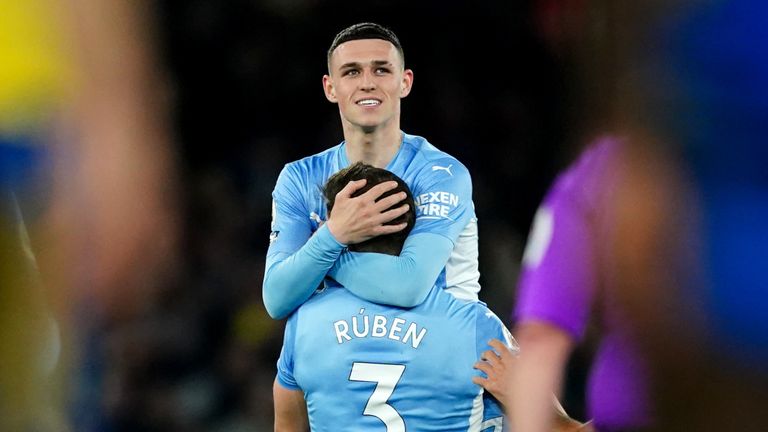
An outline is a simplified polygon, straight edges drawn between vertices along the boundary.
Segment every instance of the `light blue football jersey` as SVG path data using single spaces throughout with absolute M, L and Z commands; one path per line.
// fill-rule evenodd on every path
M 358 431 L 383 432 L 450 431 L 500 432 L 504 430 L 502 412 L 497 401 L 472 382 L 472 377 L 483 373 L 472 368 L 493 337 L 511 344 L 511 335 L 498 318 L 482 303 L 458 299 L 435 286 L 421 305 L 410 309 L 385 306 L 362 300 L 343 288 L 331 287 L 316 293 L 292 315 L 287 322 L 277 377 L 283 387 L 304 391 L 312 431 Z
M 458 160 L 434 147 L 424 138 L 413 135 L 403 134 L 403 140 L 398 152 L 386 168 L 405 181 L 411 190 L 417 207 L 417 220 L 411 235 L 424 232 L 434 233 L 448 238 L 454 245 L 453 251 L 437 283 L 459 298 L 477 300 L 479 291 L 478 248 L 477 220 L 472 199 L 472 184 L 469 172 Z M 346 154 L 346 143 L 342 143 L 315 155 L 287 164 L 282 171 L 273 192 L 272 225 L 266 268 L 270 268 L 272 264 L 289 256 L 301 248 L 327 218 L 327 214 L 322 189 L 329 177 L 350 164 Z

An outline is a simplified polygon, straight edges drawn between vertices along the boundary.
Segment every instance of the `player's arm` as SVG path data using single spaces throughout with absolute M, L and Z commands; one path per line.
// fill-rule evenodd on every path
M 536 217 L 523 260 L 524 268 L 519 287 L 515 313 L 517 322 L 513 332 L 521 346 L 521 353 L 512 372 L 511 400 L 509 406 L 513 430 L 542 430 L 552 424 L 556 416 L 550 410 L 552 394 L 560 395 L 568 360 L 573 349 L 585 330 L 596 289 L 596 259 L 594 255 L 594 236 L 589 216 L 588 208 L 570 188 L 564 187 L 559 182 L 549 193 Z
M 284 318 L 309 298 L 316 288 L 320 285 L 326 274 L 338 257 L 344 246 L 335 240 L 326 227 L 322 227 L 313 235 L 309 237 L 309 227 L 302 227 L 303 221 L 297 221 L 283 226 L 293 225 L 297 228 L 293 232 L 288 228 L 276 235 L 284 238 L 275 240 L 296 242 L 302 238 L 307 241 L 292 254 L 284 252 L 268 252 L 265 273 L 262 290 L 263 301 L 267 311 L 272 318 L 279 319 Z M 284 237 L 292 236 L 290 240 Z
M 440 274 L 449 258 L 460 233 L 467 225 L 474 214 L 471 198 L 472 190 L 471 179 L 468 170 L 456 161 L 452 160 L 453 171 L 449 174 L 444 172 L 428 172 L 424 185 L 416 186 L 411 190 L 417 201 L 417 221 L 399 256 L 374 253 L 343 252 L 328 274 L 358 296 L 369 301 L 403 307 L 416 306 L 424 300 Z M 431 197 L 444 198 L 444 202 L 424 203 Z
M 276 379 L 273 385 L 274 415 L 274 432 L 305 432 L 309 430 L 309 426 L 306 405 L 304 398 L 303 392 L 300 390 L 289 389 L 282 386 Z
M 307 188 L 302 183 L 303 177 L 297 168 L 287 164 L 280 174 L 273 193 L 273 208 L 270 244 L 267 254 L 262 291 L 263 302 L 270 316 L 277 319 L 284 318 L 310 297 L 322 281 L 329 269 L 334 263 L 344 247 L 323 226 L 313 235 L 309 211 L 300 192 Z
M 418 305 L 423 301 L 445 265 L 453 248 L 453 242 L 439 234 L 422 233 L 409 235 L 399 256 L 374 253 L 345 252 L 339 258 L 336 266 L 332 268 L 329 274 L 356 295 L 369 301 L 403 307 L 410 307 Z
M 521 353 L 517 363 L 512 371 L 511 403 L 508 407 L 512 413 L 527 413 L 527 415 L 517 415 L 512 420 L 512 426 L 518 430 L 541 430 L 548 425 L 555 424 L 557 419 L 562 417 L 558 410 L 551 411 L 553 394 L 559 394 L 563 381 L 565 367 L 574 345 L 572 337 L 560 328 L 544 322 L 529 321 L 516 326 L 514 331 L 521 347 Z
M 385 211 L 388 207 L 400 200 L 394 195 L 376 202 L 375 198 L 396 186 L 396 182 L 389 182 L 378 185 L 358 197 L 350 197 L 354 192 L 365 185 L 365 180 L 351 182 L 338 194 L 332 218 L 313 234 L 308 210 L 298 192 L 306 186 L 301 185 L 301 177 L 288 165 L 280 175 L 273 196 L 273 222 L 270 246 L 268 250 L 263 288 L 263 301 L 270 316 L 277 319 L 284 318 L 310 297 L 322 281 L 347 244 L 361 242 L 374 236 L 398 231 L 404 228 L 404 224 L 389 226 L 383 224 L 401 215 L 408 207 Z
M 274 416 L 275 420 L 275 431 L 288 432 L 304 432 L 308 430 L 308 415 L 303 392 L 294 375 L 295 347 L 295 338 L 299 310 L 287 320 L 284 332 L 283 343 L 277 363 L 277 372 L 273 387 Z

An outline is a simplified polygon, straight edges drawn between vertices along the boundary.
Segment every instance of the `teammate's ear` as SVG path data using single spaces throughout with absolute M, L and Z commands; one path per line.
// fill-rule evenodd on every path
M 325 95 L 328 100 L 333 103 L 339 102 L 336 96 L 332 78 L 328 75 L 323 75 L 323 86 Z
M 410 93 L 413 83 L 414 75 L 412 69 L 405 69 L 403 72 L 403 76 L 401 84 L 401 88 L 400 97 L 402 98 L 406 97 Z

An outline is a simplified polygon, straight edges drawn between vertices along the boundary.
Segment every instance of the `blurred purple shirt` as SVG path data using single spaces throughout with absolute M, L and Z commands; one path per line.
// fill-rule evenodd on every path
M 537 212 L 523 260 L 523 267 L 513 319 L 519 323 L 527 321 L 545 321 L 558 327 L 570 335 L 575 342 L 582 341 L 588 324 L 595 322 L 599 323 L 600 337 L 587 384 L 587 413 L 601 432 L 646 426 L 649 419 L 646 397 L 647 380 L 643 365 L 633 346 L 615 305 L 616 300 L 611 288 L 609 243 L 613 226 L 609 218 L 610 202 L 614 190 L 617 161 L 620 145 L 616 139 L 602 138 L 591 145 L 576 162 L 557 178 Z

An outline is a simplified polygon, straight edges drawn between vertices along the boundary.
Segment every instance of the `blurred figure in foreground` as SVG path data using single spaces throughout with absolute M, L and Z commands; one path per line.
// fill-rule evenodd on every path
M 589 370 L 585 390 L 586 416 L 599 431 L 623 431 L 641 429 L 653 420 L 648 399 L 648 373 L 630 324 L 625 318 L 617 300 L 618 277 L 613 269 L 615 230 L 614 203 L 626 148 L 625 136 L 618 134 L 613 109 L 615 93 L 615 47 L 611 39 L 612 27 L 604 25 L 613 19 L 614 7 L 606 2 L 548 1 L 537 2 L 537 20 L 542 38 L 562 61 L 571 78 L 569 93 L 563 96 L 570 112 L 569 140 L 564 147 L 583 142 L 589 143 L 578 156 L 555 180 L 537 211 L 525 251 L 513 316 L 513 331 L 521 346 L 521 355 L 509 364 L 501 380 L 507 381 L 513 430 L 522 431 L 548 431 L 556 417 L 546 408 L 553 394 L 561 396 L 567 381 L 568 363 L 576 347 L 591 352 Z
M 617 221 L 616 268 L 622 282 L 622 304 L 637 332 L 654 377 L 651 383 L 659 420 L 652 430 L 665 431 L 765 431 L 765 421 L 757 414 L 768 402 L 768 230 L 768 127 L 768 27 L 768 3 L 750 0 L 692 2 L 654 8 L 666 12 L 636 26 L 628 26 L 620 39 L 635 51 L 625 66 L 636 73 L 618 105 L 625 129 L 635 136 L 625 168 L 626 176 L 618 186 L 616 206 Z M 629 13 L 619 21 L 630 23 Z
M 130 314 L 146 303 L 152 288 L 157 286 L 158 271 L 172 256 L 175 233 L 173 192 L 175 177 L 165 122 L 166 102 L 154 58 L 145 4 L 122 1 L 105 3 L 91 0 L 1 0 L 0 5 L 0 135 L 0 312 L 0 430 L 67 430 L 72 427 L 66 401 L 75 397 L 77 366 L 93 360 L 83 347 L 91 329 L 106 321 Z M 90 416 L 99 415 L 100 389 L 87 389 L 97 395 L 80 408 Z
M 742 431 L 765 430 L 764 420 L 755 415 L 768 400 L 768 272 L 764 263 L 768 260 L 768 172 L 765 168 L 768 112 L 768 35 L 765 27 L 768 5 L 752 0 L 726 1 L 654 2 L 639 5 L 597 1 L 589 2 L 590 13 L 604 17 L 602 29 L 609 43 L 583 43 L 581 49 L 592 54 L 605 68 L 586 75 L 587 87 L 605 90 L 605 130 L 620 134 L 627 144 L 611 170 L 596 169 L 599 180 L 594 186 L 614 189 L 603 216 L 589 220 L 608 236 L 583 237 L 581 244 L 597 239 L 607 258 L 595 270 L 600 280 L 611 280 L 613 296 L 602 298 L 603 312 L 609 307 L 623 323 L 625 338 L 635 346 L 632 351 L 613 349 L 607 356 L 623 359 L 624 364 L 645 363 L 647 379 L 631 381 L 627 371 L 608 379 L 610 398 L 591 401 L 598 430 L 707 431 L 736 430 Z M 550 364 L 569 350 L 569 337 L 562 335 L 553 351 L 545 352 L 538 359 L 524 358 L 531 345 L 543 341 L 541 335 L 529 338 L 518 327 L 522 356 L 510 367 L 513 416 L 544 389 L 558 389 L 561 377 Z M 538 224 L 550 229 L 535 228 L 525 259 L 527 263 L 545 263 L 557 240 L 558 218 L 550 225 L 546 211 L 538 215 Z M 538 287 L 524 276 L 518 315 L 533 318 L 568 330 L 569 322 L 558 322 L 551 309 L 539 308 L 531 287 Z M 623 425 L 601 421 L 599 412 L 622 416 L 620 405 L 642 413 L 644 408 L 631 396 L 644 386 L 648 391 L 648 421 Z M 564 276 L 557 288 L 568 293 L 574 280 L 593 282 L 589 267 L 564 260 L 552 267 L 548 277 Z M 543 402 L 537 402 L 517 432 L 543 431 Z M 575 316 L 582 307 L 577 298 L 558 298 Z M 574 187 L 565 176 L 554 190 Z M 591 149 L 577 165 L 589 165 Z M 568 205 L 582 206 L 583 199 Z
M 623 143 L 613 138 L 603 138 L 593 143 L 570 168 L 557 179 L 537 213 L 523 260 L 523 267 L 514 315 L 516 324 L 513 331 L 524 348 L 514 370 L 512 392 L 514 413 L 531 413 L 518 419 L 518 430 L 546 430 L 554 418 L 546 411 L 536 409 L 545 405 L 553 393 L 560 394 L 570 354 L 584 337 L 590 324 L 597 323 L 599 335 L 587 385 L 587 415 L 599 431 L 618 431 L 638 429 L 649 424 L 650 418 L 646 385 L 648 378 L 646 368 L 635 344 L 634 336 L 617 304 L 610 246 L 614 229 L 611 211 Z

